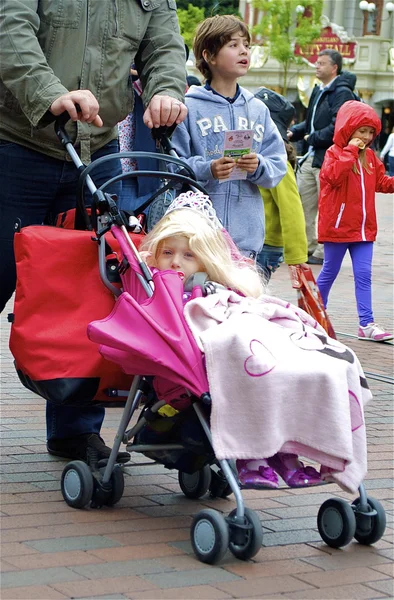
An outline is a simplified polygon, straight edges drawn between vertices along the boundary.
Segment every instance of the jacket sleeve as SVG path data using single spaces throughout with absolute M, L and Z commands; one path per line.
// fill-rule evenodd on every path
M 188 116 L 184 122 L 177 126 L 172 137 L 172 142 L 174 149 L 179 157 L 186 162 L 192 169 L 196 175 L 196 179 L 204 184 L 214 179 L 211 170 L 211 164 L 212 160 L 206 160 L 203 156 L 192 153 L 192 142 L 189 130 L 189 118 Z
M 387 193 L 394 193 L 394 177 L 387 176 L 385 173 L 385 167 L 383 163 L 375 156 L 376 180 L 376 192 Z
M 336 149 L 335 153 L 329 150 L 326 154 L 324 160 L 320 173 L 320 179 L 326 181 L 333 187 L 339 186 L 345 180 L 355 164 L 357 160 L 359 150 L 357 146 L 349 145 L 342 149 Z
M 0 72 L 0 78 L 4 84 L 8 88 L 18 101 L 23 112 L 33 126 L 37 126 L 42 118 L 47 112 L 54 100 L 69 91 L 61 83 L 48 64 L 37 38 L 40 22 L 37 12 L 38 6 L 38 0 L 0 0 L 0 45 L 1 49 Z
M 184 41 L 180 34 L 175 0 L 168 0 L 164 2 L 160 2 L 158 7 L 152 10 L 149 25 L 141 42 L 135 60 L 136 67 L 142 83 L 142 97 L 145 108 L 148 104 L 155 94 L 169 95 L 183 102 L 186 89 L 186 58 Z
M 290 130 L 293 134 L 290 141 L 295 142 L 300 140 L 303 139 L 306 134 L 306 121 L 304 121 L 290 128 Z
M 289 162 L 287 165 L 287 173 L 280 183 L 271 192 L 278 209 L 284 250 L 284 260 L 286 264 L 300 264 L 307 261 L 308 253 L 308 246 L 305 225 L 305 220 L 304 213 L 293 169 Z
M 388 138 L 384 147 L 381 151 L 380 156 L 381 159 L 383 159 L 387 153 L 394 145 L 394 133 L 391 133 Z
M 354 98 L 351 89 L 341 85 L 341 88 L 339 92 L 333 91 L 332 93 L 333 97 L 331 107 L 331 113 L 332 117 L 329 125 L 319 130 L 317 130 L 310 134 L 308 138 L 307 143 L 315 148 L 328 148 L 333 144 L 333 140 L 336 117 L 339 109 L 345 102 Z
M 259 165 L 254 173 L 247 176 L 248 181 L 265 188 L 273 188 L 280 182 L 286 173 L 287 167 L 287 155 L 283 141 L 279 133 L 277 128 L 271 118 L 267 108 L 265 115 L 264 128 L 264 136 L 257 154 L 259 161 Z

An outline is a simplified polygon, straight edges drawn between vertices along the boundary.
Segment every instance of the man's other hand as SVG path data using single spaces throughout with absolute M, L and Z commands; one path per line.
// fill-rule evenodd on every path
M 88 90 L 76 90 L 67 93 L 61 96 L 54 101 L 50 108 L 50 112 L 57 117 L 65 111 L 67 111 L 72 121 L 78 121 L 90 123 L 100 128 L 104 123 L 98 114 L 99 110 L 99 103 L 93 94 Z M 79 106 L 80 112 L 76 109 L 77 104 Z
M 187 107 L 183 103 L 176 99 L 167 95 L 158 95 L 153 96 L 143 115 L 143 120 L 146 126 L 151 129 L 163 126 L 169 127 L 175 124 L 181 123 L 187 117 Z

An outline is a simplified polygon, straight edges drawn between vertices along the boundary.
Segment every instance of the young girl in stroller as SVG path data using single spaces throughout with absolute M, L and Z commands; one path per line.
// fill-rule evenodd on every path
M 140 249 L 142 255 L 151 269 L 176 271 L 184 282 L 185 318 L 204 354 L 212 399 L 211 425 L 214 449 L 216 457 L 235 459 L 240 487 L 258 489 L 279 487 L 278 474 L 290 488 L 321 484 L 323 480 L 335 480 L 347 489 L 356 489 L 366 471 L 366 449 L 362 405 L 370 396 L 356 357 L 340 343 L 329 339 L 323 329 L 308 315 L 294 306 L 266 295 L 263 278 L 253 261 L 243 258 L 218 220 L 209 199 L 200 193 L 188 192 L 175 199 L 164 216 L 147 235 Z M 253 327 L 260 328 L 264 320 L 268 337 L 278 337 L 278 341 L 263 346 L 257 335 L 249 342 L 249 355 L 243 362 L 243 374 L 248 380 L 244 393 L 237 397 L 231 390 L 233 383 L 232 372 L 239 360 L 237 344 L 245 317 L 252 317 Z M 196 273 L 206 273 L 208 298 L 190 298 Z M 306 356 L 318 355 L 315 372 L 305 364 L 300 368 L 293 350 Z M 302 429 L 298 435 L 290 424 L 309 420 L 309 427 L 316 428 L 316 423 L 320 423 L 318 431 L 308 437 Z M 345 394 L 340 395 L 329 372 L 337 357 L 342 358 L 338 372 L 333 376 L 339 378 Z M 305 466 L 297 456 L 301 454 L 323 465 L 321 473 L 311 466 Z M 325 435 L 319 441 L 319 433 L 340 419 L 346 422 L 339 427 L 333 425 L 332 437 Z M 337 429 L 350 429 L 350 440 L 344 431 L 336 450 L 335 437 Z M 227 342 L 221 333 L 230 321 L 234 327 Z M 265 447 L 278 450 L 261 455 L 256 451 Z M 285 369 L 278 359 L 278 350 L 285 355 Z M 229 393 L 217 391 L 226 384 L 230 379 Z M 332 479 L 333 474 L 347 470 L 346 476 Z M 355 448 L 360 451 L 360 460 L 352 461 Z M 352 384 L 343 375 L 352 368 Z M 298 401 L 302 417 L 294 419 Z M 287 423 L 275 423 L 275 415 Z M 307 403 L 311 418 L 303 411 Z M 281 349 L 281 340 L 288 344 Z M 266 414 L 267 405 L 273 414 Z M 250 400 L 242 403 L 241 397 Z M 287 355 L 289 343 L 292 349 Z

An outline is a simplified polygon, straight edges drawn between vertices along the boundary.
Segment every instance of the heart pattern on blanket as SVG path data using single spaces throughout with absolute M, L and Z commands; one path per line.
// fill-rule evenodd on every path
M 263 343 L 256 339 L 252 339 L 249 346 L 251 354 L 244 362 L 244 369 L 247 374 L 252 377 L 260 377 L 267 374 L 275 368 L 276 364 L 276 360 L 272 353 L 266 347 Z
M 352 432 L 356 431 L 358 429 L 364 425 L 363 412 L 359 401 L 357 397 L 353 392 L 349 390 L 350 415 Z

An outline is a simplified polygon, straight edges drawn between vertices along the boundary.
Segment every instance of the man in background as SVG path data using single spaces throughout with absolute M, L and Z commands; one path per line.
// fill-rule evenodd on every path
M 331 49 L 327 49 L 320 52 L 316 64 L 316 76 L 321 83 L 315 86 L 312 93 L 304 121 L 292 127 L 288 133 L 288 139 L 294 142 L 304 139 L 303 150 L 303 158 L 300 162 L 301 166 L 298 177 L 298 185 L 304 211 L 308 244 L 308 264 L 323 265 L 323 246 L 317 243 L 317 218 L 318 200 L 320 188 L 319 175 L 326 150 L 332 145 L 336 116 L 339 109 L 346 101 L 354 99 L 353 91 L 356 81 L 356 76 L 350 72 L 342 73 L 342 57 L 340 53 Z

